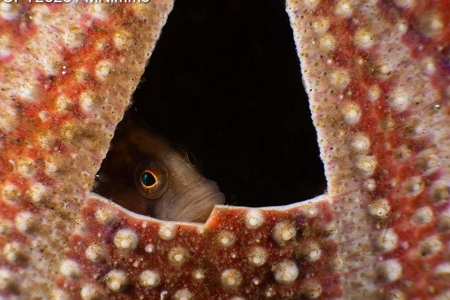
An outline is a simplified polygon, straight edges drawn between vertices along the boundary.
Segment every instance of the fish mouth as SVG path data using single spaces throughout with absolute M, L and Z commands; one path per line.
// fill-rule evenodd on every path
M 172 221 L 195 222 L 204 223 L 209 217 L 215 205 L 224 204 L 225 200 L 225 195 L 221 192 L 216 182 L 204 178 L 202 181 L 172 198 L 169 202 L 161 216 L 156 212 L 156 218 Z

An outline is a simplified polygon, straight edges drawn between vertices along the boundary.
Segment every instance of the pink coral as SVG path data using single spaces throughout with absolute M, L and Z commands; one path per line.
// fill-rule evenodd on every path
M 78 299 L 117 298 L 230 299 L 369 298 L 406 299 L 411 297 L 445 299 L 450 293 L 449 273 L 450 221 L 448 165 L 448 91 L 449 4 L 445 1 L 353 1 L 288 0 L 287 5 L 310 102 L 328 182 L 328 194 L 302 203 L 280 208 L 216 207 L 209 221 L 203 225 L 163 222 L 133 214 L 89 192 L 95 174 L 106 151 L 115 126 L 123 114 L 171 6 L 162 1 L 139 5 L 67 5 L 25 4 L 0 7 L 1 110 L 0 114 L 1 180 L 0 290 L 3 297 Z

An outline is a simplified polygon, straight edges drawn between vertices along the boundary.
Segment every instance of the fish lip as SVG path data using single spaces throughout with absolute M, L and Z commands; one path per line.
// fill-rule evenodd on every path
M 200 222 L 204 223 L 209 217 L 215 205 L 225 204 L 225 195 L 220 190 L 216 182 L 205 178 L 197 184 L 185 190 L 174 197 L 170 201 L 170 210 L 166 211 L 164 219 L 172 221 Z

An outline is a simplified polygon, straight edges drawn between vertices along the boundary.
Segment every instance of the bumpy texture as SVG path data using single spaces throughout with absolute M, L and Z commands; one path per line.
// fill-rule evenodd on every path
M 288 1 L 287 10 L 290 16 L 302 68 L 305 86 L 310 97 L 310 104 L 328 180 L 329 196 L 338 228 L 339 256 L 343 262 L 341 273 L 345 298 L 429 299 L 435 297 L 442 299 L 450 297 L 450 250 L 449 153 L 449 99 L 450 1 L 359 1 L 347 0 L 333 1 L 305 0 L 301 1 Z
M 450 3 L 446 1 L 333 1 L 288 1 L 287 6 L 301 63 L 328 181 L 328 194 L 309 201 L 277 209 L 257 209 L 217 207 L 205 225 L 163 222 L 130 213 L 89 191 L 116 125 L 122 116 L 172 4 L 161 1 L 138 5 L 14 5 L 0 4 L 0 84 L 1 88 L 0 133 L 1 210 L 0 231 L 0 295 L 7 298 L 84 299 L 306 299 L 408 299 L 412 297 L 444 299 L 450 297 L 450 220 L 448 108 L 449 80 Z
M 79 291 L 70 289 L 69 278 L 79 276 L 81 281 L 85 277 L 67 257 L 74 246 L 70 240 L 70 235 L 80 230 L 81 219 L 80 208 L 85 201 L 93 182 L 93 177 L 105 155 L 116 125 L 120 119 L 138 82 L 172 5 L 170 1 L 152 1 L 152 4 L 56 4 L 0 3 L 0 102 L 0 146 L 2 154 L 0 158 L 1 199 L 0 242 L 1 247 L 0 288 L 2 296 L 30 299 L 34 297 L 63 299 L 64 295 L 79 295 Z

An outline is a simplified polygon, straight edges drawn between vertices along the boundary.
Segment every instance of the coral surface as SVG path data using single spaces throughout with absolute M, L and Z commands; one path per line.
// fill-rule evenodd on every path
M 89 192 L 116 125 L 123 115 L 172 5 L 171 1 L 153 1 L 141 4 L 88 4 L 0 3 L 0 150 L 0 295 L 5 298 L 34 299 L 215 299 L 364 299 L 450 298 L 449 107 L 450 2 L 446 1 L 404 1 L 305 0 L 286 2 L 301 64 L 328 182 L 328 193 L 309 201 L 278 208 L 253 208 L 217 206 L 206 224 L 164 222 L 131 213 L 103 198 Z

